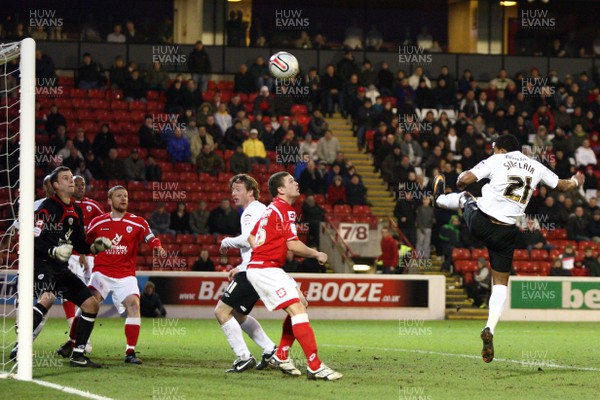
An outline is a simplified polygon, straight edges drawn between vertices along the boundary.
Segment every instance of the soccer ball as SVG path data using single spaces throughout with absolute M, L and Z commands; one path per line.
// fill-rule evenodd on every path
M 284 51 L 280 51 L 271 56 L 269 60 L 269 69 L 271 74 L 274 78 L 281 79 L 288 79 L 293 77 L 298 74 L 299 70 L 299 66 L 298 61 L 295 56 L 290 53 Z

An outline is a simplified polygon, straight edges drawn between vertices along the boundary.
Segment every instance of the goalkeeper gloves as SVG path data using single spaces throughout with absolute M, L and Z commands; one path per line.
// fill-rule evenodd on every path
M 110 240 L 108 238 L 104 237 L 99 237 L 94 240 L 94 242 L 90 247 L 91 252 L 94 254 L 110 249 L 112 245 Z
M 73 246 L 69 244 L 61 244 L 63 245 L 56 246 L 49 250 L 49 255 L 53 258 L 59 261 L 64 262 L 68 261 L 69 257 L 70 257 L 72 252 Z

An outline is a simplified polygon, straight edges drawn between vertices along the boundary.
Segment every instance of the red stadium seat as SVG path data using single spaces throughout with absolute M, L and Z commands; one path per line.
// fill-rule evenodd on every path
M 452 253 L 452 260 L 470 260 L 471 258 L 471 253 L 469 249 L 467 248 L 453 248 Z
M 482 257 L 487 259 L 485 260 L 489 260 L 489 254 L 487 249 L 473 249 L 472 252 L 472 258 L 475 259 L 481 258 Z
M 333 209 L 333 213 L 335 214 L 344 215 L 348 215 L 352 214 L 352 210 L 351 206 L 347 205 L 334 205 Z
M 514 257 L 513 257 L 515 261 L 528 261 L 530 258 L 528 250 L 522 249 L 516 249 L 514 252 Z
M 183 244 L 181 247 L 181 254 L 184 256 L 191 256 L 198 255 L 199 253 L 199 249 L 198 245 L 194 244 Z
M 69 96 L 72 98 L 86 98 L 88 97 L 87 90 L 83 89 L 76 88 L 72 88 L 69 92 Z
M 531 259 L 532 261 L 539 260 L 544 260 L 544 261 L 549 259 L 549 255 L 547 250 L 541 249 L 533 249 L 531 252 Z
M 102 89 L 90 89 L 87 94 L 90 99 L 106 99 L 107 95 L 107 94 L 106 90 Z
M 193 234 L 179 234 L 176 236 L 176 240 L 178 243 L 185 244 L 190 244 L 195 243 L 195 238 Z
M 201 244 L 214 244 L 215 242 L 215 240 L 214 235 L 210 234 L 198 234 L 196 238 L 196 243 Z

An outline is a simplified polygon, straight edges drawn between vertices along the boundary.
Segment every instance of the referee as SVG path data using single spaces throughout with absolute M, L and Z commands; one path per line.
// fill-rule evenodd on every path
M 433 189 L 434 203 L 437 207 L 454 210 L 462 209 L 464 218 L 472 235 L 486 244 L 489 254 L 492 271 L 492 292 L 489 302 L 489 314 L 487 324 L 480 334 L 483 344 L 482 357 L 484 362 L 489 363 L 494 359 L 493 337 L 495 328 L 502 313 L 507 294 L 507 288 L 518 231 L 516 220 L 523 215 L 531 196 L 540 182 L 558 191 L 567 191 L 580 188 L 584 181 L 584 174 L 578 173 L 570 179 L 561 179 L 541 163 L 524 155 L 519 151 L 520 147 L 517 138 L 509 133 L 499 137 L 493 145 L 494 154 L 471 169 L 460 174 L 457 181 L 457 188 L 462 191 L 466 186 L 485 178 L 489 178 L 490 182 L 482 187 L 482 197 L 477 200 L 468 192 L 444 194 L 445 188 L 445 179 L 443 175 L 435 176 Z
M 85 346 L 93 329 L 95 318 L 99 309 L 99 305 L 86 285 L 68 269 L 68 260 L 73 249 L 82 254 L 94 254 L 111 248 L 111 241 L 104 237 L 97 238 L 91 246 L 86 242 L 82 210 L 70 200 L 74 192 L 74 183 L 73 176 L 69 168 L 62 166 L 55 169 L 50 175 L 50 182 L 55 192 L 54 196 L 44 201 L 36 212 L 34 247 L 35 256 L 34 265 L 34 291 L 38 302 L 33 309 L 33 328 L 36 329 L 54 302 L 56 296 L 63 297 L 81 307 L 82 315 L 78 325 L 76 342 L 70 361 L 71 367 L 80 367 L 101 368 L 100 364 L 94 363 L 84 355 Z M 18 344 L 11 353 L 11 359 L 16 358 Z

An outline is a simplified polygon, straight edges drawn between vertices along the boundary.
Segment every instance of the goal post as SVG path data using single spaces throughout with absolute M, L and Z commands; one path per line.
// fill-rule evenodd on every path
M 34 207 L 35 185 L 35 104 L 36 90 L 35 53 L 36 45 L 33 39 L 27 38 L 20 42 L 0 44 L 0 233 L 0 322 L 1 332 L 0 377 L 12 376 L 20 380 L 31 380 L 33 359 L 32 352 L 33 330 L 34 260 Z M 16 362 L 9 357 L 9 353 L 16 343 L 20 343 Z M 15 286 L 15 272 L 19 274 Z M 16 329 L 18 333 L 16 340 L 14 333 Z
M 34 211 L 35 183 L 35 120 L 36 66 L 35 58 L 36 46 L 35 41 L 29 37 L 20 42 L 20 73 L 21 77 L 20 106 L 20 137 L 19 208 L 20 231 L 19 238 L 19 273 L 18 286 L 19 306 L 17 311 L 19 324 L 18 335 L 19 350 L 17 358 L 17 380 L 32 380 L 33 305 L 34 259 Z

